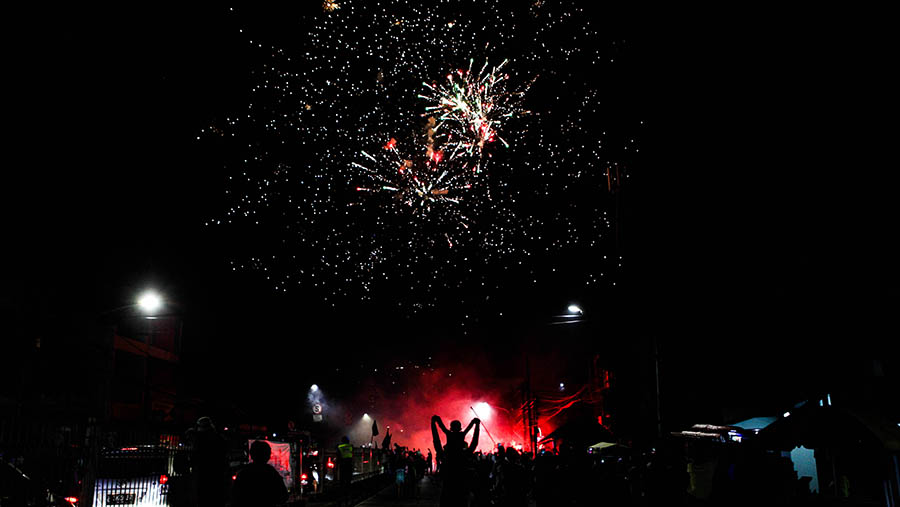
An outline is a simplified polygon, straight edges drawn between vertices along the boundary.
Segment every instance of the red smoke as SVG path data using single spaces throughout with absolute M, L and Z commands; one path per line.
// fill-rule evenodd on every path
M 432 415 L 439 415 L 448 429 L 452 420 L 459 420 L 464 429 L 475 416 L 473 407 L 482 421 L 478 450 L 491 453 L 499 445 L 522 444 L 524 431 L 521 421 L 520 379 L 488 379 L 484 368 L 472 366 L 452 368 L 434 368 L 406 364 L 402 366 L 393 366 L 386 372 L 379 370 L 358 395 L 353 411 L 360 418 L 364 412 L 377 421 L 379 433 L 374 439 L 380 447 L 389 425 L 392 437 L 391 443 L 412 449 L 421 449 L 424 455 L 428 449 L 433 449 L 430 421 Z M 348 432 L 354 445 L 367 444 L 371 437 L 371 419 L 364 423 L 354 423 Z M 474 430 L 468 433 L 466 441 L 471 442 Z M 446 442 L 444 435 L 439 431 L 442 443 Z

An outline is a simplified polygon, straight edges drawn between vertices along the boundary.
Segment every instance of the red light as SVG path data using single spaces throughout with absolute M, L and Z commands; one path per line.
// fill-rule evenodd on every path
M 329 461 L 328 461 L 326 466 L 329 468 L 334 468 L 335 465 L 334 464 L 329 457 Z
M 78 502 L 78 498 L 76 497 L 65 497 L 64 500 L 68 502 L 73 505 L 74 505 Z
M 232 478 L 232 480 L 236 480 L 237 476 L 238 475 L 233 475 Z
M 166 474 L 162 474 L 159 478 L 159 484 L 167 484 L 168 480 L 168 476 Z
M 306 473 L 302 473 L 300 477 L 302 481 L 303 479 L 305 482 L 308 478 L 307 474 Z
M 391 138 L 386 144 L 383 148 L 387 150 L 394 149 L 397 143 L 397 141 L 395 138 Z
M 318 450 L 315 450 L 310 453 L 311 456 L 318 456 Z
M 124 451 L 135 451 L 139 449 L 136 447 L 125 447 L 127 448 L 122 448 L 119 450 Z

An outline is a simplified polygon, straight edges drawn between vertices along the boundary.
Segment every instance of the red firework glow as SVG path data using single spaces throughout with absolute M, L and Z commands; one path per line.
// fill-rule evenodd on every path
M 523 442 L 524 429 L 521 420 L 521 413 L 517 401 L 521 394 L 516 390 L 522 379 L 494 380 L 489 386 L 483 379 L 485 370 L 472 367 L 448 369 L 417 368 L 413 366 L 395 367 L 377 378 L 370 379 L 357 397 L 359 409 L 353 409 L 355 422 L 345 429 L 354 445 L 362 445 L 371 442 L 372 419 L 378 422 L 379 434 L 373 438 L 380 448 L 389 426 L 391 435 L 391 445 L 395 444 L 411 449 L 420 449 L 424 454 L 433 449 L 430 421 L 432 415 L 439 415 L 448 429 L 452 420 L 458 420 L 465 428 L 477 413 L 482 422 L 477 450 L 487 453 L 495 451 L 496 444 L 513 445 Z M 466 436 L 466 441 L 471 442 L 473 430 Z M 446 442 L 445 436 L 439 431 L 442 444 Z M 368 418 L 362 417 L 363 407 Z M 391 388 L 382 387 L 386 382 Z

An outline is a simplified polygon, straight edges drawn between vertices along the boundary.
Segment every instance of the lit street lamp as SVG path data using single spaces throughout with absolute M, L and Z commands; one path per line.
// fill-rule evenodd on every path
M 139 297 L 137 303 L 142 312 L 148 315 L 154 315 L 157 311 L 161 309 L 163 303 L 161 297 L 154 290 L 148 290 Z
M 554 316 L 554 319 L 559 319 L 547 323 L 551 325 L 558 324 L 567 324 L 578 323 L 584 321 L 584 310 L 579 304 L 570 304 L 567 308 L 567 312 L 560 315 Z

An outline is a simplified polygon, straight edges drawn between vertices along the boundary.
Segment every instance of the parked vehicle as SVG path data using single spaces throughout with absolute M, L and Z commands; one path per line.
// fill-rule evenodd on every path
M 98 462 L 96 479 L 94 484 L 93 507 L 117 506 L 121 505 L 134 506 L 166 506 L 173 505 L 171 490 L 172 483 L 180 478 L 175 469 L 178 451 L 161 446 L 144 445 L 141 446 L 102 450 Z

